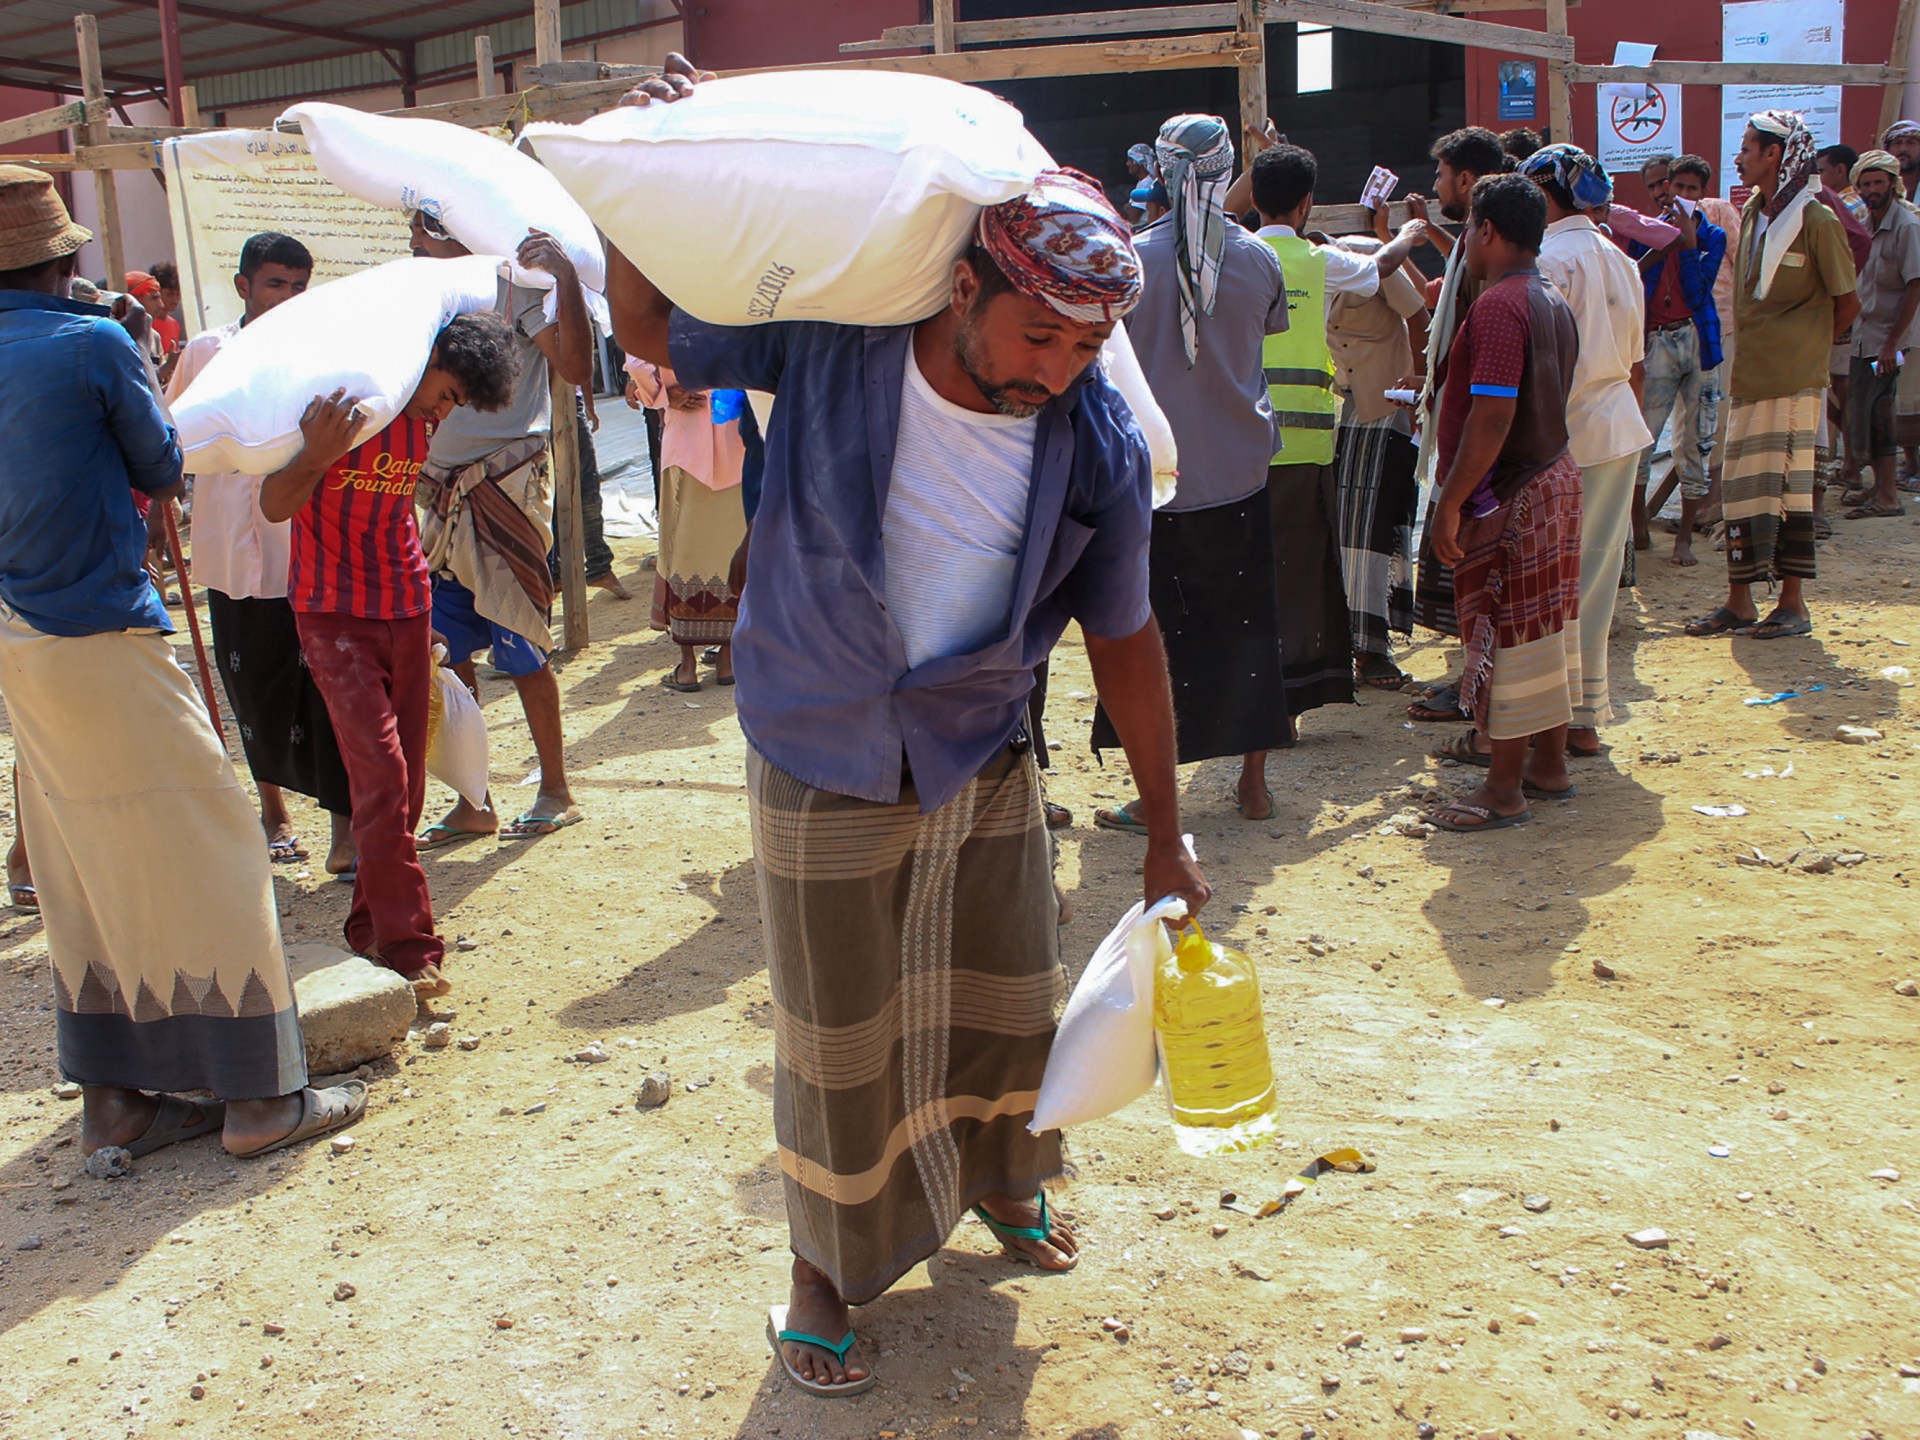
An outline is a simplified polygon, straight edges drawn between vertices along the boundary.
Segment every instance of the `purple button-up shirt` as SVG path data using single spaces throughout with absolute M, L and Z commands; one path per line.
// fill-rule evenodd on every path
M 814 788 L 883 803 L 900 800 L 904 755 L 923 813 L 952 799 L 1017 732 L 1036 664 L 1046 658 L 1071 618 L 1100 638 L 1123 638 L 1144 627 L 1151 615 L 1146 584 L 1152 483 L 1147 449 L 1129 407 L 1102 373 L 1091 372 L 1038 415 L 1027 530 L 1020 551 L 1009 627 L 974 652 L 908 666 L 901 636 L 887 609 L 883 533 L 911 327 L 866 328 L 805 322 L 734 328 L 710 326 L 678 312 L 672 322 L 669 357 L 683 387 L 757 389 L 777 394 L 766 446 L 764 489 L 755 518 L 750 577 L 733 640 L 739 718 L 748 740 L 774 765 Z

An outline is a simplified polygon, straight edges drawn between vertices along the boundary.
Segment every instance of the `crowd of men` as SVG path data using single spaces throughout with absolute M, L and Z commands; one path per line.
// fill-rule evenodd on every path
M 1468 722 L 1436 756 L 1486 773 L 1433 819 L 1455 833 L 1514 827 L 1575 790 L 1569 760 L 1604 754 L 1611 617 L 1646 524 L 1650 452 L 1670 428 L 1681 566 L 1719 504 L 1729 592 L 1689 633 L 1770 639 L 1808 633 L 1820 486 L 1859 478 L 1854 518 L 1897 512 L 1911 333 L 1920 304 L 1920 220 L 1905 202 L 1920 126 L 1904 122 L 1852 162 L 1818 148 L 1797 113 L 1755 114 L 1739 156 L 1745 211 L 1709 199 L 1710 165 L 1690 155 L 1647 166 L 1657 216 L 1619 206 L 1606 170 L 1577 147 L 1467 128 L 1436 143 L 1433 195 L 1398 232 L 1336 240 L 1312 228 L 1318 163 L 1268 129 L 1237 176 L 1233 135 L 1218 116 L 1178 115 L 1133 153 L 1137 226 L 1084 174 L 1057 169 L 983 215 L 939 314 L 893 329 L 786 322 L 734 330 L 695 321 L 616 250 L 607 255 L 614 336 L 662 395 L 775 394 L 729 582 L 730 638 L 775 1015 L 775 1120 L 794 1254 L 790 1301 L 768 1311 L 769 1338 L 793 1384 L 829 1396 L 873 1385 L 848 1309 L 883 1294 L 973 1209 L 1016 1259 L 1064 1271 L 1080 1251 L 1042 1188 L 1065 1168 L 1059 1135 L 1026 1130 L 1054 1031 L 1061 919 L 1037 764 L 1035 679 L 1069 622 L 1079 622 L 1099 698 L 1094 745 L 1123 748 L 1139 797 L 1095 820 L 1144 837 L 1143 891 L 1204 906 L 1211 887 L 1182 843 L 1177 764 L 1237 755 L 1241 813 L 1270 815 L 1266 753 L 1298 743 L 1301 715 L 1405 683 L 1392 644 L 1416 622 L 1460 640 L 1460 676 L 1417 697 L 1415 719 Z M 87 238 L 41 173 L 0 166 L 0 424 L 42 441 L 0 454 L 0 672 L 55 980 L 60 1069 L 84 1088 L 83 1148 L 150 1149 L 217 1129 L 234 1155 L 263 1154 L 354 1122 L 366 1086 L 310 1087 L 268 868 L 290 788 L 337 816 L 328 869 L 354 878 L 347 942 L 431 998 L 451 985 L 419 851 L 495 828 L 491 807 L 463 803 L 421 835 L 431 642 L 441 637 L 464 678 L 483 647 L 515 684 L 542 765 L 539 798 L 502 833 L 535 838 L 575 823 L 549 655 L 550 439 L 550 381 L 589 382 L 588 321 L 565 254 L 535 231 L 517 258 L 556 278 L 557 316 L 504 282 L 497 310 L 452 321 L 401 416 L 369 437 L 356 395 L 315 395 L 297 458 L 271 476 L 196 476 L 195 562 L 212 595 L 214 649 L 261 797 L 258 818 L 172 651 L 133 493 L 165 504 L 184 487 L 138 304 L 73 300 L 74 255 Z M 312 261 L 296 238 L 259 235 L 240 257 L 241 320 L 189 344 L 170 378 L 176 395 L 237 330 L 306 288 Z M 1183 457 L 1177 497 L 1156 513 L 1139 428 L 1096 359 L 1122 316 Z M 677 57 L 627 103 L 671 103 L 706 78 Z M 464 255 L 459 237 L 416 215 L 417 253 Z M 1431 281 L 1411 261 L 1430 241 L 1446 259 Z M 1752 586 L 1778 580 L 1778 605 L 1762 620 Z M 1820 162 L 1846 166 L 1847 190 L 1820 184 Z

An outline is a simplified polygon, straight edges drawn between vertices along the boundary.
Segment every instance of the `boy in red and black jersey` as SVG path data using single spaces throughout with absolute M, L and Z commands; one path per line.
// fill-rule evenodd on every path
M 430 575 L 415 520 L 414 482 L 428 449 L 429 427 L 461 405 L 496 411 L 512 393 L 514 362 L 505 328 L 490 315 L 456 318 L 438 337 L 423 378 L 399 417 L 380 433 L 354 443 L 365 419 L 355 399 L 340 391 L 314 400 L 302 418 L 303 452 L 263 483 L 260 504 L 268 520 L 292 520 L 289 591 L 304 656 L 329 709 L 348 776 L 359 860 L 345 933 L 350 948 L 402 974 L 423 997 L 444 994 L 450 987 L 441 970 L 445 945 L 435 931 L 428 888 L 413 842 L 425 796 L 431 621 Z

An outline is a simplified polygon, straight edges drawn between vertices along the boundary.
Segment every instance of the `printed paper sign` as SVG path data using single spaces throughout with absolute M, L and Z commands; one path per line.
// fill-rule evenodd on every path
M 1723 60 L 1730 63 L 1773 63 L 1842 64 L 1844 0 L 1729 0 L 1724 6 Z M 1722 87 L 1722 152 L 1719 162 L 1721 191 L 1739 204 L 1748 192 L 1740 184 L 1735 162 L 1750 114 L 1773 108 L 1801 111 L 1820 145 L 1839 143 L 1842 87 L 1793 85 L 1727 85 Z

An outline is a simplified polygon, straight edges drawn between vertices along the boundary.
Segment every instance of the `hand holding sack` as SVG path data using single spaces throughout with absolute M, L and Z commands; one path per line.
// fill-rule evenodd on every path
M 379 433 L 398 416 L 424 375 L 436 337 L 456 316 L 495 309 L 501 260 L 489 255 L 454 260 L 402 259 L 350 275 L 280 304 L 229 338 L 172 407 L 188 471 L 270 474 L 292 461 L 302 450 L 301 418 L 315 398 L 340 390 L 358 399 L 364 422 L 352 442 L 357 444 Z

